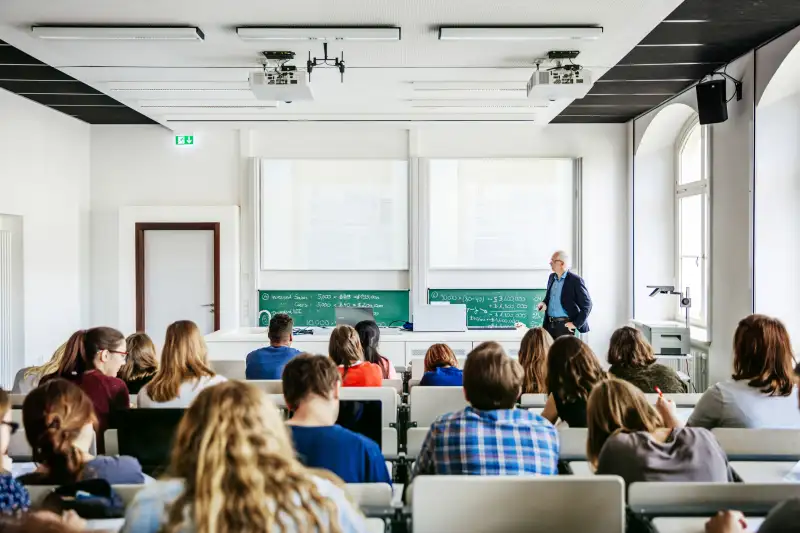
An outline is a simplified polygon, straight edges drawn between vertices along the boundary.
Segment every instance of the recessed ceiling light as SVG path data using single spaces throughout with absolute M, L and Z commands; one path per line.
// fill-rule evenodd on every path
M 397 27 L 281 27 L 237 27 L 237 35 L 243 40 L 321 40 L 325 41 L 346 40 L 381 41 L 399 41 L 401 37 L 401 29 Z
M 548 27 L 440 27 L 439 32 L 439 40 L 476 40 L 480 41 L 493 40 L 503 41 L 550 40 L 589 40 L 598 39 L 603 33 L 603 28 L 598 26 L 552 26 Z
M 89 26 L 85 27 L 75 26 L 32 26 L 31 31 L 34 36 L 42 39 L 63 40 L 165 40 L 198 41 L 204 40 L 204 33 L 198 27 L 133 27 Z

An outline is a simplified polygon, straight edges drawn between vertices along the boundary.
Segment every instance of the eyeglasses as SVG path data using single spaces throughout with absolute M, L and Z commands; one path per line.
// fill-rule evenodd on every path
M 112 353 L 117 354 L 123 357 L 123 358 L 127 358 L 129 352 L 118 351 L 112 350 L 108 350 L 109 353 Z
M 564 261 L 560 260 L 550 260 L 550 262 L 549 262 L 551 265 L 555 263 L 564 263 Z
M 10 432 L 12 435 L 16 433 L 19 429 L 20 428 L 20 424 L 16 422 L 10 421 L 0 421 L 0 424 L 6 425 L 10 428 Z

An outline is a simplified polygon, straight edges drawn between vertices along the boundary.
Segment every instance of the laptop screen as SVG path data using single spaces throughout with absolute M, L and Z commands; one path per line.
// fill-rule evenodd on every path
M 336 325 L 347 325 L 354 326 L 363 321 L 374 321 L 374 313 L 372 308 L 362 307 L 335 307 Z

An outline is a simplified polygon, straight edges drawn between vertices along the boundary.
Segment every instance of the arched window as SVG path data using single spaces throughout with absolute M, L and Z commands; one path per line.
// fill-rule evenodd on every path
M 679 291 L 689 288 L 692 305 L 690 312 L 690 321 L 694 326 L 707 327 L 708 291 L 709 223 L 709 187 L 708 134 L 707 127 L 699 125 L 697 117 L 693 117 L 685 126 L 677 142 L 677 152 L 675 188 L 676 194 L 676 269 Z M 678 309 L 678 319 L 685 317 L 685 310 Z

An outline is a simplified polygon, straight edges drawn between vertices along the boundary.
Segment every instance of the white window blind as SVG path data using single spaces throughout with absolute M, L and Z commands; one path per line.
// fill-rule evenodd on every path
M 555 250 L 563 250 L 573 255 L 575 204 L 574 159 L 432 159 L 429 167 L 430 205 L 430 268 L 445 270 L 471 269 L 476 270 L 549 270 L 548 261 Z
M 12 235 L 11 231 L 0 230 L 0 383 L 7 387 L 13 380 L 13 352 L 15 344 L 13 336 L 12 298 L 13 294 L 12 259 L 13 250 Z
M 408 209 L 409 183 L 407 162 L 396 160 L 262 160 L 260 185 L 261 270 L 408 270 Z

